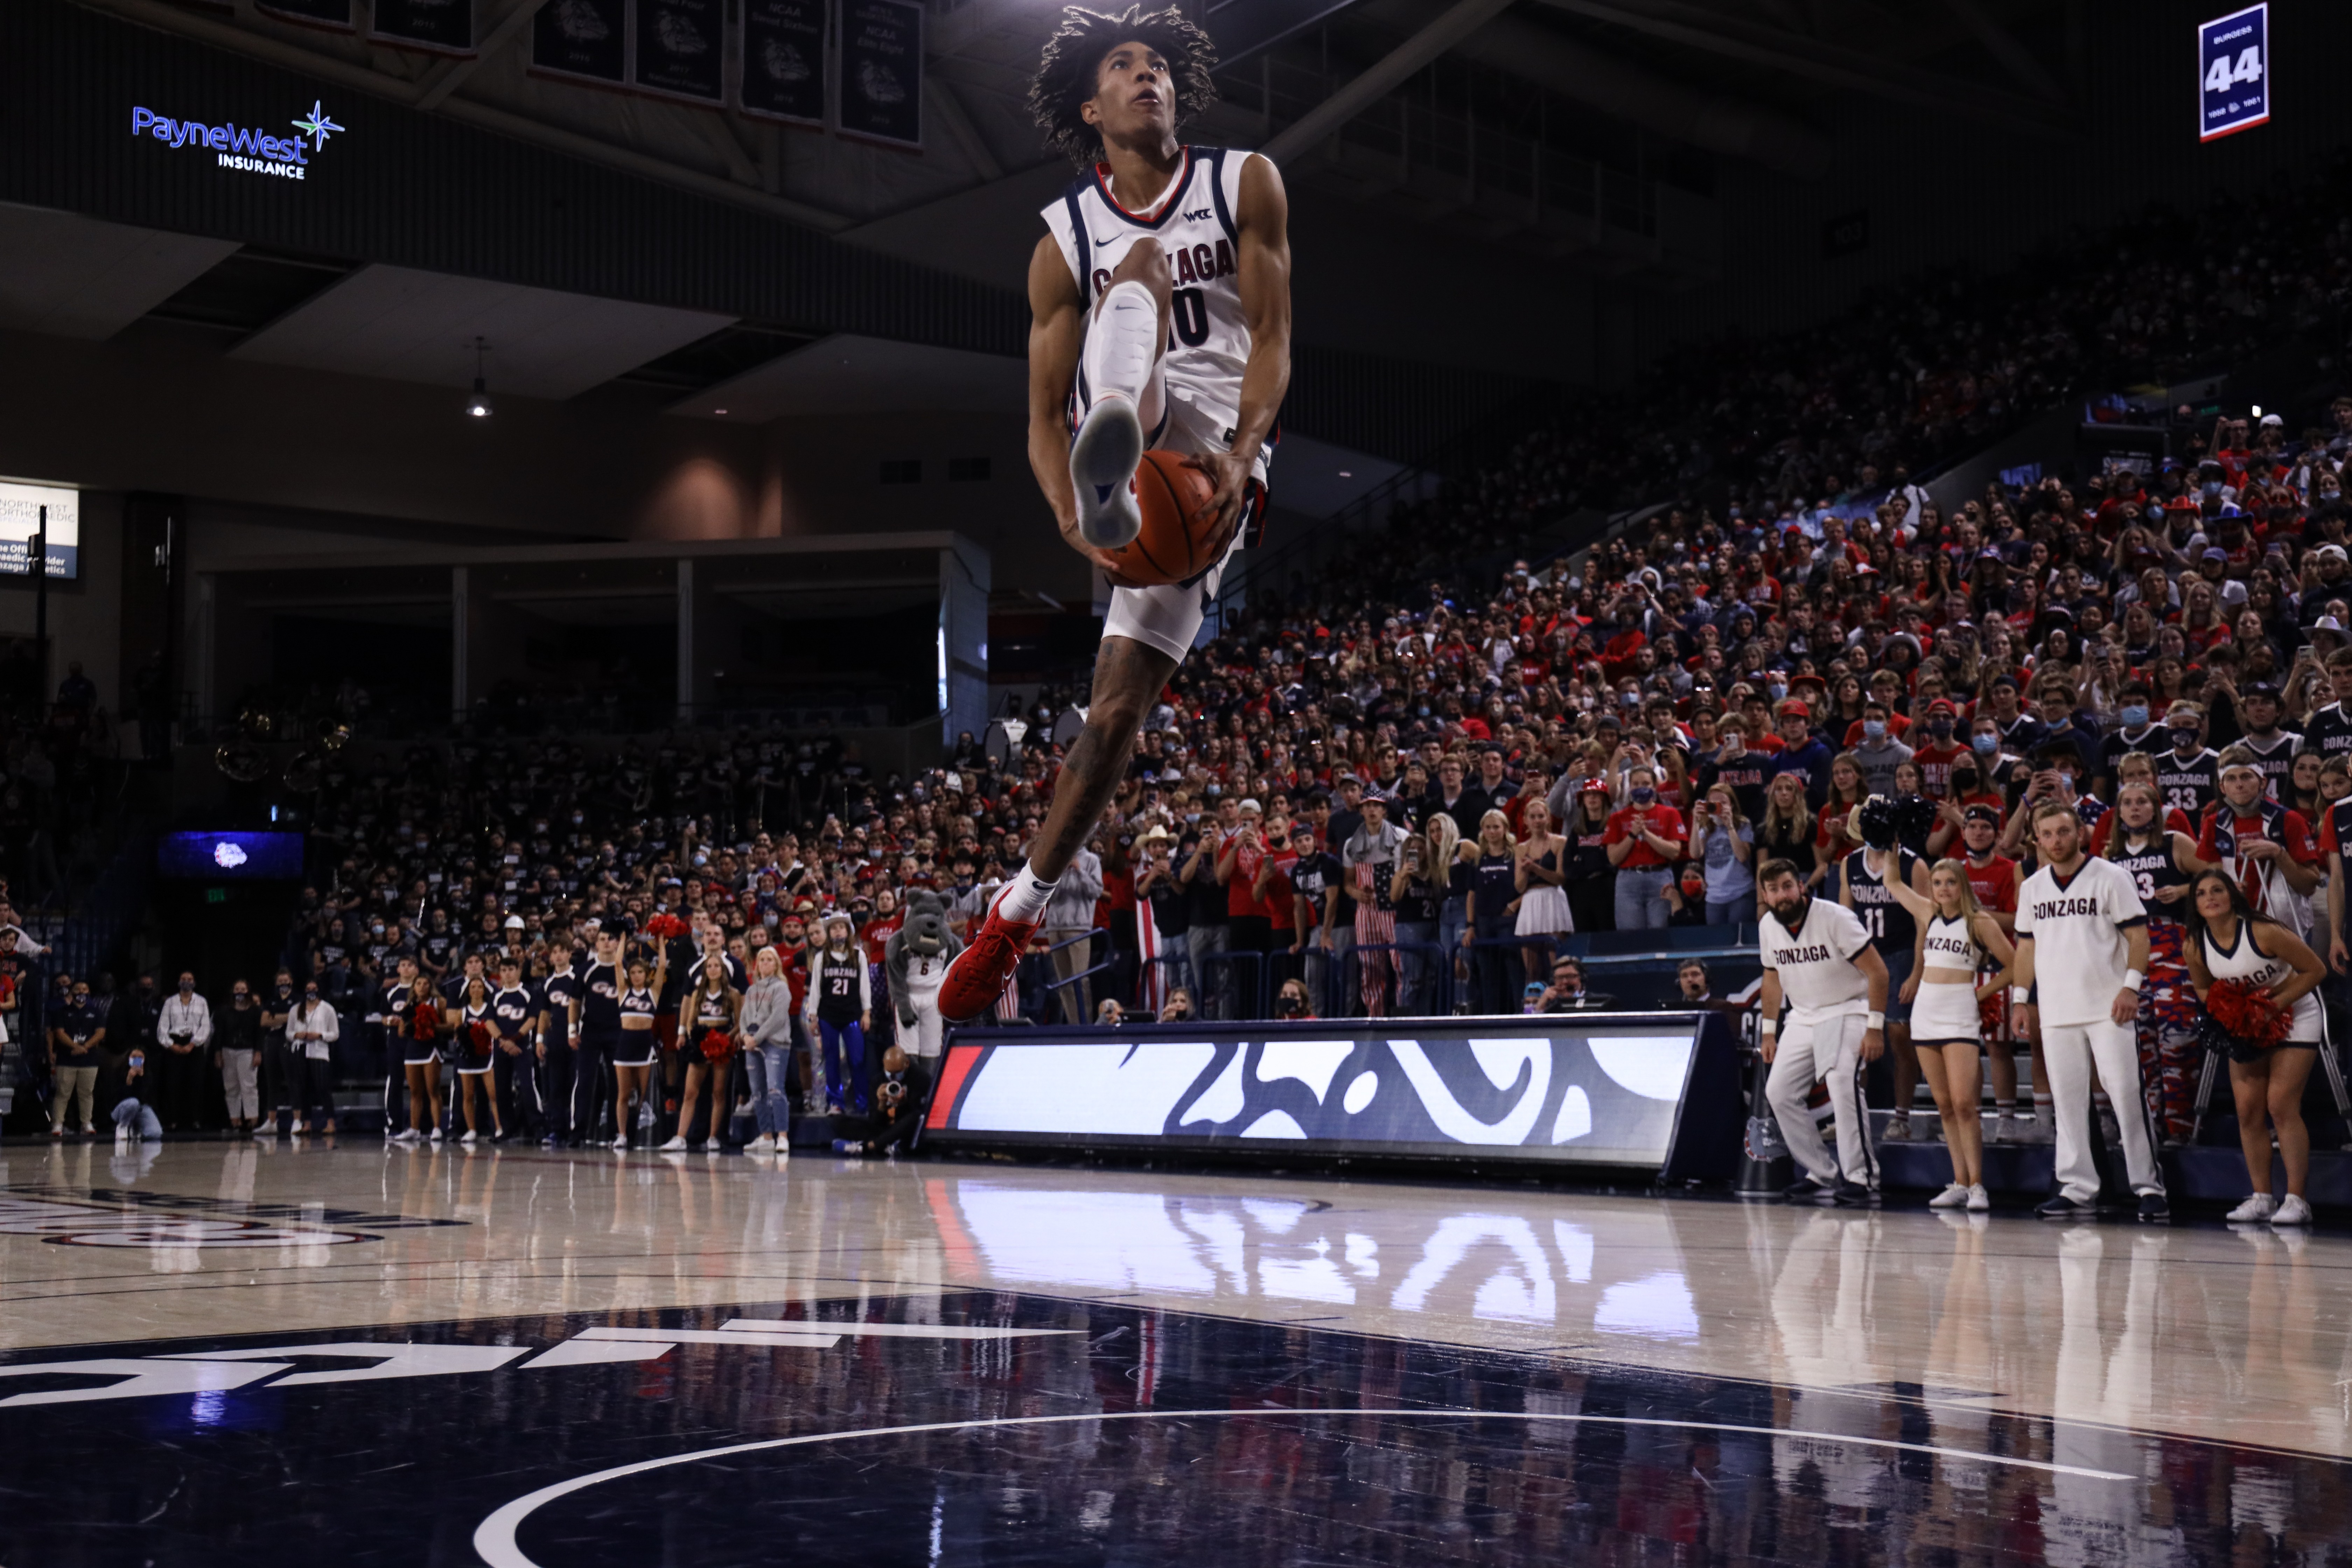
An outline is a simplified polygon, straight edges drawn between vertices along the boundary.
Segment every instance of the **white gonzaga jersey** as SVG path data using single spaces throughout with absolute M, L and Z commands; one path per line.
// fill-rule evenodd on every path
M 2128 929 L 2146 922 L 2146 912 L 2132 875 L 2107 858 L 2091 858 L 2083 861 L 2072 877 L 2062 879 L 2049 864 L 2040 868 L 2020 889 L 2014 923 L 2018 939 L 2032 938 L 2036 1004 L 2043 1025 L 2067 1026 L 2105 1022 L 2127 971 Z
M 1170 341 L 1161 363 L 1170 406 L 1168 430 L 1147 432 L 1147 445 L 1199 453 L 1224 449 L 1238 421 L 1242 383 L 1252 340 L 1239 291 L 1237 210 L 1243 165 L 1253 153 L 1239 150 L 1187 146 L 1167 193 L 1147 213 L 1129 212 L 1112 196 L 1106 164 L 1076 179 L 1043 214 L 1090 312 L 1131 245 L 1144 239 L 1160 244 L 1167 255 L 1173 282 Z M 1081 368 L 1076 406 L 1081 410 L 1092 401 Z
M 1938 914 L 1931 917 L 1925 931 L 1923 968 L 1956 970 L 1973 974 L 1988 959 L 1973 934 L 1967 918 L 1948 918 Z
M 2200 937 L 2205 966 L 2213 980 L 2243 979 L 2265 987 L 2273 987 L 2293 972 L 2293 964 L 2262 951 L 2261 943 L 2266 934 L 2274 945 L 2283 928 L 2240 920 L 2236 942 L 2227 950 L 2217 945 L 2209 931 Z M 2291 1027 L 2285 1038 L 2297 1043 L 2320 1043 L 2324 1037 L 2324 1011 L 2316 990 L 2305 993 L 2291 1007 Z
M 1761 967 L 1777 973 L 1794 1023 L 1816 1023 L 1830 1017 L 1867 1013 L 1867 980 L 1852 960 L 1870 943 L 1868 934 L 1854 913 L 1830 900 L 1810 897 L 1794 931 L 1784 926 L 1777 914 L 1768 910 L 1760 925 Z

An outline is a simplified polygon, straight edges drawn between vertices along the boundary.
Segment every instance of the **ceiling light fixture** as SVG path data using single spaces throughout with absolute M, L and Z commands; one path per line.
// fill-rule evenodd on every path
M 488 395 L 483 370 L 487 345 L 486 340 L 478 336 L 476 341 L 477 359 L 477 374 L 474 379 L 472 394 L 466 406 L 467 415 L 478 418 L 488 418 L 494 410 Z

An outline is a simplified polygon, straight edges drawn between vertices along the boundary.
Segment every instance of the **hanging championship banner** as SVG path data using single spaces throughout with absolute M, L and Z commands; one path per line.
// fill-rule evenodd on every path
M 628 12 L 627 0 L 547 0 L 533 18 L 531 70 L 616 87 L 625 84 Z
M 723 102 L 723 15 L 719 0 L 636 0 L 635 82 L 640 89 L 658 94 L 716 105 Z
M 922 7 L 907 0 L 843 0 L 838 100 L 839 128 L 842 134 L 918 150 L 921 144 Z
M 826 0 L 744 0 L 741 23 L 740 103 L 744 114 L 820 127 L 826 117 L 824 59 Z
M 263 14 L 299 23 L 346 31 L 352 30 L 352 0 L 257 0 L 256 8 Z
M 474 0 L 373 0 L 373 23 L 371 39 L 394 46 L 457 55 L 470 55 L 475 51 Z

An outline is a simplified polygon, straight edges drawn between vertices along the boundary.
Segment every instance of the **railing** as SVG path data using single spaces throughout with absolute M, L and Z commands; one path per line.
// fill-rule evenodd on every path
M 129 833 L 114 858 L 85 890 L 53 896 L 28 919 L 27 925 L 51 949 L 48 968 L 79 976 L 90 974 L 103 965 L 143 917 L 154 872 L 155 837 L 151 832 Z

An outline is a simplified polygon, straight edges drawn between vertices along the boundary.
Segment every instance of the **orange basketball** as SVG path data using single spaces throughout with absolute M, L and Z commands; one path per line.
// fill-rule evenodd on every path
M 1141 586 L 1181 583 L 1215 565 L 1217 514 L 1210 503 L 1215 490 L 1209 474 L 1187 465 L 1183 455 L 1160 448 L 1144 452 L 1133 480 L 1140 516 L 1139 533 L 1125 547 L 1110 552 L 1124 578 Z

